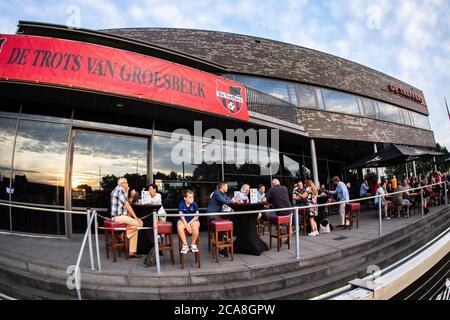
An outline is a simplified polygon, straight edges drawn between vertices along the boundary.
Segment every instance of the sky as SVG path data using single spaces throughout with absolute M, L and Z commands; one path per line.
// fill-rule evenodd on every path
M 25 0 L 21 1 L 1 0 L 0 5 L 0 33 L 14 34 L 19 20 L 29 20 L 68 25 L 91 29 L 101 29 L 127 27 L 168 27 L 212 30 L 237 33 L 283 41 L 339 56 L 378 70 L 423 90 L 429 109 L 431 125 L 437 142 L 450 149 L 450 120 L 445 107 L 444 96 L 450 101 L 450 0 L 426 0 L 422 1 L 408 0 L 332 0 L 324 1 L 310 0 L 270 1 L 232 0 L 228 1 L 196 0 L 187 1 L 163 0 L 136 0 L 120 1 L 92 0 L 50 1 Z

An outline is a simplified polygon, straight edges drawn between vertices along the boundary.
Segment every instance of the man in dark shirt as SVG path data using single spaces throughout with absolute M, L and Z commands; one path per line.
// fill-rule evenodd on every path
M 227 205 L 234 203 L 227 195 L 228 189 L 228 185 L 224 182 L 220 182 L 217 187 L 217 188 L 211 195 L 208 204 L 206 212 L 209 213 L 223 212 L 225 208 L 222 206 Z M 208 224 L 213 220 L 222 220 L 224 216 L 207 216 Z M 227 256 L 227 253 L 224 248 L 219 250 L 219 256 Z M 219 237 L 224 237 L 224 235 L 219 234 Z
M 212 193 L 209 201 L 208 204 L 206 212 L 208 213 L 221 212 L 223 211 L 223 207 L 224 205 L 228 205 L 234 203 L 227 195 L 228 189 L 228 185 L 224 182 L 220 182 L 218 185 L 217 189 Z M 222 218 L 218 216 L 216 217 L 209 217 L 209 221 L 211 219 L 220 219 Z
M 272 186 L 266 194 L 267 201 L 271 204 L 273 209 L 285 208 L 292 207 L 289 199 L 289 194 L 288 189 L 284 186 L 280 185 L 280 181 L 277 179 L 272 179 Z M 271 216 L 291 215 L 291 210 L 286 211 L 272 212 Z

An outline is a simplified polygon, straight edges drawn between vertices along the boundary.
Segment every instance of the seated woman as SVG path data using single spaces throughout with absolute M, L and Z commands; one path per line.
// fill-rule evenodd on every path
M 158 192 L 158 186 L 155 184 L 151 184 L 148 189 L 148 190 L 150 194 L 150 205 L 162 205 L 161 193 L 160 195 Z
M 190 190 L 185 190 L 183 196 L 183 200 L 180 201 L 179 205 L 179 209 L 180 219 L 178 220 L 177 227 L 179 238 L 183 245 L 180 253 L 185 254 L 188 252 L 189 248 L 186 237 L 185 230 L 187 231 L 189 235 L 192 235 L 192 240 L 190 248 L 191 252 L 195 253 L 199 251 L 196 244 L 199 235 L 199 231 L 200 223 L 197 216 L 185 216 L 185 214 L 198 214 L 199 212 L 198 206 L 196 202 L 194 202 L 194 192 Z
M 248 184 L 244 184 L 244 186 L 243 184 L 239 193 L 238 192 L 234 200 L 238 203 L 243 203 L 245 204 L 249 202 L 249 200 L 248 196 L 250 191 L 250 187 Z
M 385 190 L 387 182 L 386 182 L 385 178 L 381 179 L 381 182 L 380 185 L 376 193 L 376 196 L 380 196 L 381 197 L 376 197 L 374 200 L 376 206 L 378 206 L 380 200 L 381 202 L 381 207 L 385 209 L 384 210 L 385 219 L 389 220 L 390 218 L 388 215 L 388 208 L 391 206 L 392 202 L 385 199 L 386 190 Z

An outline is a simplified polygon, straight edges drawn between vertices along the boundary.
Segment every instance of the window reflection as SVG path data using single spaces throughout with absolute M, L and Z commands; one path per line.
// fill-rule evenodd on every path
M 109 208 L 109 194 L 116 187 L 118 178 L 123 176 L 127 177 L 129 184 L 131 190 L 141 191 L 147 185 L 147 157 L 149 145 L 149 139 L 106 134 L 100 133 L 77 131 L 75 137 L 72 178 L 72 190 L 73 206 L 78 207 L 86 207 Z
M 63 205 L 64 191 L 63 193 L 64 182 L 65 160 L 67 145 L 68 132 L 69 126 L 62 124 L 57 124 L 24 120 L 20 120 L 15 153 L 13 174 L 15 187 L 14 198 L 17 201 L 56 205 Z
M 361 98 L 362 105 L 364 113 L 364 116 L 375 119 L 377 118 L 377 106 L 374 102 L 373 100 L 365 98 Z
M 411 112 L 414 123 L 414 124 L 416 127 L 428 130 L 431 130 L 431 126 L 430 125 L 428 116 L 423 115 L 415 112 Z
M 399 123 L 401 124 L 402 120 L 400 116 L 399 108 L 392 105 L 386 103 L 378 102 L 379 110 L 381 115 L 381 119 L 387 121 Z
M 323 96 L 325 104 L 325 107 L 327 111 L 339 112 L 348 114 L 359 115 L 359 109 L 356 101 L 356 97 L 353 95 L 337 91 L 326 89 L 322 89 Z
M 10 185 L 10 171 L 12 151 L 17 122 L 17 119 L 4 118 L 0 118 L 0 189 L 0 200 L 9 200 L 9 193 L 11 192 Z M 9 208 L 5 206 L 0 206 L 0 229 L 4 229 L 9 230 L 10 228 L 9 212 Z
M 302 85 L 298 85 L 299 101 L 299 106 L 305 108 L 309 108 L 316 109 L 317 107 L 314 90 L 315 90 L 314 87 L 308 85 L 300 84 Z
M 411 126 L 412 125 L 412 121 L 410 116 L 410 112 L 408 110 L 401 108 L 400 109 L 403 121 L 404 124 L 407 125 Z
M 288 86 L 287 82 L 278 80 L 268 79 L 259 77 L 240 75 L 235 75 L 234 80 L 238 82 L 246 85 L 253 88 L 269 94 L 292 103 L 296 105 L 295 95 L 292 95 L 292 99 L 288 98 L 290 97 L 288 90 Z
M 54 205 L 62 207 L 64 202 L 64 175 L 68 133 L 69 126 L 62 124 L 56 124 L 24 120 L 20 120 L 16 144 L 13 172 L 13 179 L 14 193 L 11 200 L 15 201 Z M 18 231 L 51 234 L 64 234 L 64 214 L 52 214 L 14 208 L 12 208 L 12 222 L 13 230 Z

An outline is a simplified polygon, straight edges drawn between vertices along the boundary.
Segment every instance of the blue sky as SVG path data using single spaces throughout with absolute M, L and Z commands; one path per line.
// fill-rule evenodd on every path
M 443 96 L 450 102 L 450 0 L 426 0 L 422 1 L 404 0 L 373 0 L 369 1 L 343 0 L 315 1 L 311 0 L 283 1 L 252 1 L 248 0 L 232 1 L 193 0 L 189 1 L 159 0 L 140 0 L 118 1 L 95 0 L 47 1 L 26 0 L 22 1 L 2 0 L 0 4 L 0 33 L 14 33 L 18 20 L 29 20 L 65 24 L 77 23 L 84 28 L 97 29 L 123 27 L 172 27 L 214 30 L 238 33 L 284 41 L 329 53 L 363 64 L 402 80 L 424 91 L 430 114 L 430 121 L 437 141 L 450 149 L 450 123 L 444 103 Z

